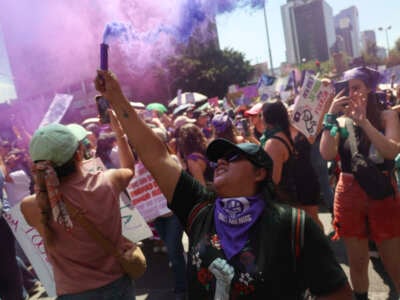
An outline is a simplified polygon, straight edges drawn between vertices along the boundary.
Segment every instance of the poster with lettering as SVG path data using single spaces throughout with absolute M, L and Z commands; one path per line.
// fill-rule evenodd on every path
M 20 203 L 19 203 L 3 214 L 4 218 L 8 223 L 16 239 L 31 263 L 39 279 L 45 288 L 47 293 L 51 297 L 56 296 L 54 277 L 51 265 L 46 254 L 43 240 L 39 233 L 32 227 L 27 224 L 20 210 Z
M 139 161 L 135 166 L 135 175 L 129 185 L 127 189 L 132 200 L 132 202 L 147 222 L 151 221 L 160 216 L 169 213 L 170 211 L 167 206 L 167 202 L 165 197 L 161 192 L 156 182 L 150 173 L 145 167 L 142 162 Z
M 122 225 L 122 232 L 125 237 L 135 243 L 151 237 L 154 235 L 144 219 L 134 205 L 133 205 L 129 196 L 127 193 L 121 193 L 120 198 L 121 221 Z
M 292 115 L 292 124 L 307 137 L 313 136 L 317 134 L 317 127 L 322 117 L 325 104 L 334 93 L 333 87 L 330 85 L 325 86 L 320 79 L 317 78 L 313 75 L 307 73 L 297 101 L 294 107 Z

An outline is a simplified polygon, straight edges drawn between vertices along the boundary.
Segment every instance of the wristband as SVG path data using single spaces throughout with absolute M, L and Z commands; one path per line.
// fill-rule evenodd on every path
M 336 125 L 337 123 L 337 115 L 335 114 L 331 114 L 327 113 L 324 115 L 323 124 L 326 125 L 324 124 L 329 125 L 327 124 Z

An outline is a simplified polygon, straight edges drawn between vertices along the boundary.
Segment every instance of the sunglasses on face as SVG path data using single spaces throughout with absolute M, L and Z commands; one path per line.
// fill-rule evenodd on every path
M 244 159 L 244 158 L 243 154 L 236 152 L 229 152 L 218 158 L 221 159 L 222 159 L 229 163 L 230 163 Z M 218 167 L 217 166 L 217 162 L 211 162 L 211 166 L 214 168 Z

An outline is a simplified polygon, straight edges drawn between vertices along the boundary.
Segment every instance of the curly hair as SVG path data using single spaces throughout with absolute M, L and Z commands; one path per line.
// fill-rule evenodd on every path
M 195 152 L 205 154 L 207 145 L 206 139 L 204 135 L 199 127 L 193 124 L 186 124 L 181 126 L 176 140 L 177 148 L 182 157 L 185 157 L 190 154 Z

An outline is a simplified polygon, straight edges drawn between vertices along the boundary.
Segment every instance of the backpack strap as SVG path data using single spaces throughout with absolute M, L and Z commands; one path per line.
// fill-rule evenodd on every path
M 297 264 L 299 260 L 304 244 L 304 236 L 305 212 L 298 208 L 292 208 L 291 229 L 291 246 L 293 262 L 294 270 L 295 272 L 297 269 Z
M 290 147 L 288 143 L 282 138 L 278 136 L 274 135 L 275 136 L 271 136 L 270 139 L 274 139 L 278 140 L 282 143 L 284 144 L 288 151 L 289 155 L 292 155 L 292 151 L 293 152 Z

